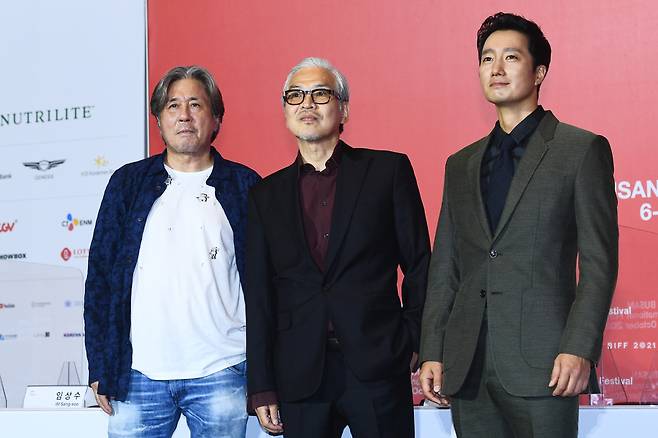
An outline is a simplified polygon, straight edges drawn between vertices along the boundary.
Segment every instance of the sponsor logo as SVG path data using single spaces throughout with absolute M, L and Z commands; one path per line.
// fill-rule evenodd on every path
M 97 176 L 108 175 L 114 172 L 114 169 L 111 168 L 108 160 L 102 155 L 99 155 L 94 158 L 93 163 L 95 168 L 86 170 L 81 172 L 81 176 L 86 177 L 93 176 Z
M 15 304 L 11 303 L 0 303 L 0 310 L 5 309 L 15 308 Z
M 23 165 L 28 168 L 35 170 L 38 172 L 34 177 L 35 180 L 39 180 L 54 179 L 54 173 L 48 171 L 63 164 L 67 160 L 63 159 L 57 159 L 55 160 L 44 160 L 28 162 L 23 162 Z
M 61 252 L 60 253 L 61 258 L 65 261 L 67 261 L 71 258 L 72 254 L 72 252 L 67 248 L 63 248 Z
M 17 222 L 17 220 L 12 221 L 14 222 L 4 222 L 0 223 L 0 233 L 5 233 L 12 232 Z
M 63 337 L 67 338 L 72 337 L 82 337 L 84 336 L 83 333 L 77 332 L 65 332 L 63 335 Z
M 0 334 L 0 341 L 15 340 L 18 336 L 17 334 Z
M 23 162 L 24 166 L 29 168 L 43 172 L 47 171 L 56 167 L 62 164 L 67 160 L 64 159 L 58 159 L 54 160 L 44 160 L 29 162 Z
M 60 251 L 60 257 L 65 261 L 69 261 L 72 257 L 77 258 L 83 258 L 88 257 L 89 253 L 89 248 L 80 248 L 70 249 L 66 247 Z
M 0 254 L 0 260 L 16 260 L 23 259 L 27 258 L 25 253 L 15 253 L 13 254 Z
M 80 226 L 91 225 L 93 221 L 90 219 L 84 219 L 74 218 L 72 214 L 68 213 L 65 220 L 61 222 L 62 227 L 64 227 L 71 231 Z
M 12 174 L 4 174 L 0 173 L 0 180 L 2 180 L 11 179 L 12 178 Z
M 49 306 L 53 303 L 50 302 L 31 302 L 31 307 L 34 308 L 41 308 Z
M 50 331 L 46 331 L 44 332 L 39 332 L 34 334 L 34 337 L 41 338 L 49 338 L 51 337 L 51 333 Z
M 93 105 L 84 105 L 80 106 L 76 106 L 29 111 L 25 111 L 0 114 L 0 127 L 9 126 L 14 126 L 66 121 L 71 120 L 80 120 L 92 118 L 92 113 Z

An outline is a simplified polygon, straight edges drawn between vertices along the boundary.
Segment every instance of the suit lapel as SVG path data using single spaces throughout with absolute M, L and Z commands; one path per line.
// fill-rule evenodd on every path
M 471 185 L 476 214 L 483 231 L 490 241 L 492 238 L 485 209 L 485 205 L 482 197 L 481 184 L 481 165 L 484 154 L 491 137 L 491 134 L 479 141 L 476 147 L 476 151 L 470 158 L 468 164 L 468 179 Z
M 519 201 L 536 170 L 548 149 L 548 143 L 553 137 L 558 121 L 550 111 L 547 111 L 539 125 L 535 131 L 530 137 L 525 151 L 512 180 L 503 211 L 493 237 L 494 240 L 498 237 L 511 217 Z
M 325 272 L 329 272 L 347 231 L 349 226 L 356 203 L 360 193 L 370 160 L 364 158 L 348 145 L 343 143 L 343 155 L 338 170 L 335 199 L 332 217 L 329 245 L 325 259 Z

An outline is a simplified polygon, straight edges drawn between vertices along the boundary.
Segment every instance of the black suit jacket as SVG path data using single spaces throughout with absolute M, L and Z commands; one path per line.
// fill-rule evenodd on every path
M 246 281 L 248 394 L 275 391 L 282 402 L 299 400 L 314 394 L 322 379 L 328 322 L 331 318 L 348 367 L 362 380 L 384 379 L 408 371 L 411 354 L 419 348 L 420 321 L 425 292 L 430 250 L 425 214 L 412 167 L 406 155 L 391 152 L 352 148 L 343 143 L 344 149 L 338 171 L 336 193 L 325 272 L 321 271 L 313 261 L 305 239 L 299 199 L 298 163 L 293 164 L 269 176 L 252 189 L 249 200 Z M 402 285 L 402 307 L 398 296 L 398 266 L 404 274 Z

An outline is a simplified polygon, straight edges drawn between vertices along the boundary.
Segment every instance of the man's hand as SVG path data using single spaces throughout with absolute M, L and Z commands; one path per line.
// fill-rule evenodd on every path
M 419 378 L 424 396 L 427 399 L 442 406 L 449 406 L 449 398 L 441 393 L 443 374 L 443 365 L 441 362 L 431 361 L 427 361 L 422 364 Z
M 281 422 L 279 414 L 279 408 L 277 404 L 270 404 L 272 405 L 260 406 L 255 409 L 260 425 L 264 429 L 268 432 L 274 434 L 279 434 L 283 432 L 283 425 Z
M 587 387 L 591 368 L 591 362 L 584 358 L 571 354 L 561 353 L 555 359 L 550 381 L 548 387 L 556 387 L 551 395 L 556 396 L 569 397 L 576 396 L 583 392 Z
M 113 410 L 111 406 L 110 402 L 107 396 L 99 394 L 98 391 L 99 382 L 95 381 L 90 385 L 94 393 L 95 398 L 97 402 L 100 407 L 106 414 L 111 415 L 113 414 Z

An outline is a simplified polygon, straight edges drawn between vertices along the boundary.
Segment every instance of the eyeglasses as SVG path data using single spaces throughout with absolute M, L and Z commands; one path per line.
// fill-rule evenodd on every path
M 302 104 L 307 94 L 310 94 L 314 104 L 325 104 L 329 102 L 332 95 L 337 97 L 336 92 L 330 89 L 322 88 L 319 88 L 310 90 L 294 89 L 284 91 L 283 98 L 286 103 L 290 105 L 298 105 Z

